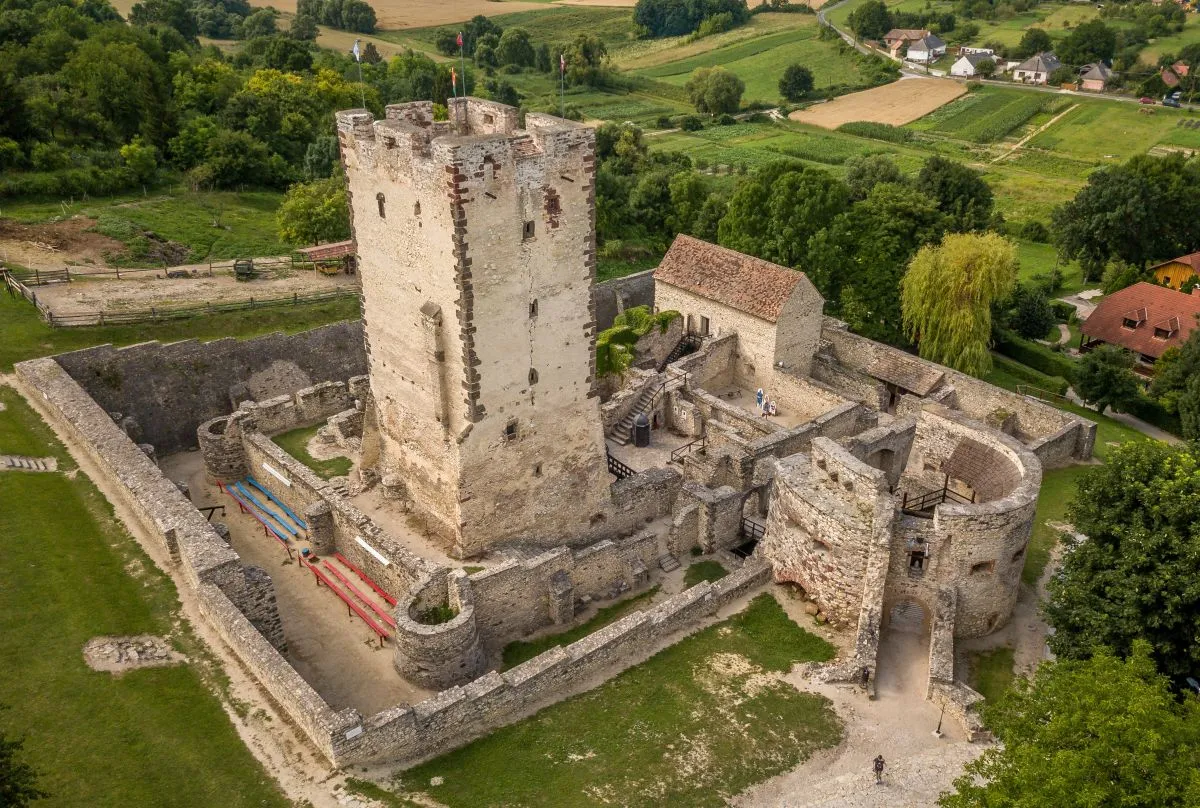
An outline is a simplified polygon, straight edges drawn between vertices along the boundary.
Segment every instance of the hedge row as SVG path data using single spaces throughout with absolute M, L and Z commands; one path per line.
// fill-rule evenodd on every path
M 1169 412 L 1159 401 L 1143 395 L 1133 402 L 1129 409 L 1130 414 L 1159 428 L 1176 435 L 1182 435 L 1182 428 L 1178 416 Z
M 36 172 L 24 173 L 10 172 L 0 177 L 0 198 L 31 197 L 79 197 L 84 195 L 105 196 L 140 187 L 141 183 L 134 171 L 125 166 L 103 169 L 91 166 L 86 168 L 70 169 L 54 172 Z
M 889 124 L 865 121 L 857 121 L 845 123 L 837 127 L 837 131 L 839 131 L 858 136 L 898 143 L 906 142 L 912 139 L 912 132 Z
M 1064 396 L 1070 384 L 1065 378 L 1054 376 L 1049 376 L 1021 363 L 1004 356 L 993 356 L 993 362 L 997 369 L 1031 386 Z
M 1075 362 L 1065 355 L 1053 352 L 1048 349 L 1025 340 L 1010 331 L 998 331 L 995 336 L 995 350 L 1004 355 L 1049 376 L 1055 376 L 1067 379 L 1073 378 Z

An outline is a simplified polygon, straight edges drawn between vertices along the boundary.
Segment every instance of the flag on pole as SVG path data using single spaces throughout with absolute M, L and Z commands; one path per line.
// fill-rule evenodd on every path
M 565 74 L 565 54 L 560 53 L 560 74 Z
M 456 40 L 456 43 L 458 47 L 462 48 L 464 43 L 462 33 L 458 32 Z
M 457 85 L 457 81 L 456 72 L 454 67 L 451 68 L 452 87 L 455 97 L 457 97 L 457 91 L 456 93 Z
M 360 39 L 355 39 L 352 51 L 354 57 L 357 62 L 361 62 Z

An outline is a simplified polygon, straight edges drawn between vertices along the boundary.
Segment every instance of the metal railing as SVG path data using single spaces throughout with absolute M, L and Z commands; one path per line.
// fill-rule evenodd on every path
M 1016 391 L 1018 394 L 1035 398 L 1043 401 L 1060 404 L 1073 404 L 1066 396 L 1034 386 L 1028 385 L 1016 385 Z
M 689 334 L 685 334 L 675 346 L 658 368 L 659 373 L 663 371 L 672 363 L 682 357 L 696 352 L 703 345 L 703 339 L 697 335 Z
M 973 491 L 969 499 L 950 489 L 947 484 L 940 489 L 928 492 L 919 496 L 911 497 L 908 492 L 903 492 L 901 510 L 911 515 L 924 516 L 939 504 L 948 501 L 964 504 L 974 504 L 976 500 L 976 495 Z
M 759 541 L 765 536 L 766 526 L 750 518 L 742 517 L 740 527 L 740 536 L 748 541 Z
M 706 436 L 701 437 L 673 450 L 670 454 L 670 462 L 678 462 L 686 455 L 692 452 L 699 445 L 701 451 L 706 447 Z
M 637 472 L 608 452 L 607 459 L 608 471 L 616 477 L 618 481 L 628 478 L 637 474 Z

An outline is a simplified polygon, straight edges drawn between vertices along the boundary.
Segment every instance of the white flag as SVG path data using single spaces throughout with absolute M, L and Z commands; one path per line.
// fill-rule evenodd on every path
M 360 41 L 359 39 L 355 39 L 352 51 L 353 55 L 355 58 L 356 62 L 361 62 Z

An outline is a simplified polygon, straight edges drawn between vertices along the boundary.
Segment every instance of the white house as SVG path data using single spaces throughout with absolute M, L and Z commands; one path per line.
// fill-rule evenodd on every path
M 995 66 L 996 62 L 994 54 L 990 51 L 985 52 L 975 52 L 963 54 L 959 59 L 954 62 L 950 69 L 950 75 L 960 77 L 971 77 L 977 75 L 977 68 L 980 63 L 986 61 L 991 61 Z
M 922 38 L 912 42 L 908 46 L 906 56 L 907 60 L 920 63 L 932 63 L 945 54 L 946 50 L 946 43 L 934 34 L 928 34 Z
M 1053 72 L 1063 65 L 1054 54 L 1049 52 L 1039 53 L 1016 66 L 1013 71 L 1013 80 L 1036 84 L 1047 84 L 1050 76 Z

